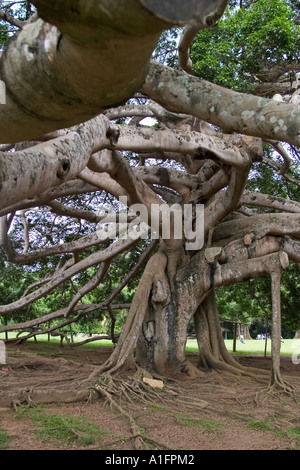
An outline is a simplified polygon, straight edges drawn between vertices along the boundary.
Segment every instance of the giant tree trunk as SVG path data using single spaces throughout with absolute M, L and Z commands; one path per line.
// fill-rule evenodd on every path
M 176 300 L 178 292 L 173 292 L 170 299 L 166 294 L 166 289 L 160 285 L 156 285 L 153 290 L 149 299 L 148 311 L 142 326 L 137 344 L 136 359 L 137 363 L 147 371 L 165 376 L 175 376 L 182 373 L 192 377 L 199 377 L 203 375 L 203 371 L 213 369 L 251 376 L 264 375 L 259 371 L 242 366 L 230 355 L 226 347 L 222 336 L 214 289 L 209 292 L 198 308 L 194 316 L 194 320 L 199 350 L 199 362 L 197 367 L 188 361 L 185 351 L 188 325 L 190 316 L 184 314 Z
M 151 297 L 149 304 L 148 313 L 143 323 L 137 345 L 136 358 L 138 364 L 145 369 L 150 372 L 165 376 L 175 376 L 179 374 L 184 373 L 192 377 L 201 376 L 201 372 L 188 361 L 185 355 L 185 351 L 187 335 L 187 322 L 182 319 L 181 313 L 178 309 L 174 292 L 166 306 L 158 297 L 156 288 Z
M 214 290 L 219 285 L 225 285 L 237 280 L 242 281 L 254 269 L 253 275 L 258 276 L 268 273 L 272 265 L 272 273 L 285 265 L 287 256 L 282 254 L 270 254 L 259 264 L 253 264 L 254 260 L 232 263 L 230 270 L 224 266 L 220 265 L 214 269 L 213 279 L 211 270 L 204 255 L 177 271 L 176 275 L 170 281 L 170 270 L 168 264 L 168 256 L 162 251 L 154 255 L 150 260 L 147 265 L 138 287 L 123 331 L 116 349 L 109 360 L 100 370 L 114 373 L 135 364 L 151 372 L 166 376 L 175 375 L 179 373 L 185 373 L 191 376 L 202 376 L 200 368 L 221 370 L 255 377 L 265 374 L 254 369 L 245 367 L 238 363 L 227 351 L 221 332 L 220 324 Z M 198 368 L 189 363 L 185 355 L 185 348 L 187 336 L 187 329 L 189 322 L 194 315 L 195 325 L 200 355 Z M 277 354 L 275 349 L 274 354 L 275 371 Z

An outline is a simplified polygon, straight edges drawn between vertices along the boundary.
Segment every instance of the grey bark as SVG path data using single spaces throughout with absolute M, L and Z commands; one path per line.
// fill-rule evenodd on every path
M 284 103 L 277 101 L 236 92 L 219 86 L 206 81 L 153 62 L 142 89 L 144 93 L 170 111 L 191 114 L 205 121 L 220 127 L 229 132 L 239 132 L 243 134 L 265 138 L 285 141 L 298 146 L 300 145 L 300 106 Z

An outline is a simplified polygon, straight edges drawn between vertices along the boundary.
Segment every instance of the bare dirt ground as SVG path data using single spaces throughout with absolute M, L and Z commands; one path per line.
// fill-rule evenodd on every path
M 0 370 L 0 428 L 8 437 L 7 450 L 133 450 L 135 441 L 130 423 L 129 415 L 139 428 L 143 443 L 143 449 L 156 450 L 281 450 L 300 449 L 300 366 L 293 364 L 290 357 L 281 357 L 282 373 L 286 380 L 294 385 L 296 392 L 296 398 L 285 394 L 273 395 L 265 393 L 267 383 L 257 382 L 250 378 L 240 377 L 225 373 L 207 372 L 202 379 L 182 379 L 166 381 L 164 390 L 154 390 L 155 395 L 131 396 L 132 401 L 121 401 L 116 398 L 117 402 L 126 413 L 111 408 L 103 397 L 94 401 L 44 405 L 47 413 L 84 417 L 104 431 L 99 441 L 83 446 L 75 439 L 71 444 L 42 440 L 36 433 L 38 425 L 30 418 L 16 419 L 16 412 L 5 398 L 8 394 L 23 389 L 29 398 L 31 390 L 47 387 L 51 389 L 62 383 L 77 384 L 94 370 L 96 366 L 104 362 L 112 350 L 103 347 L 93 350 L 54 346 L 37 343 L 26 343 L 22 345 L 7 345 L 7 365 Z M 237 358 L 242 364 L 270 370 L 270 358 L 255 356 L 241 356 Z M 189 359 L 196 364 L 197 356 L 192 354 Z

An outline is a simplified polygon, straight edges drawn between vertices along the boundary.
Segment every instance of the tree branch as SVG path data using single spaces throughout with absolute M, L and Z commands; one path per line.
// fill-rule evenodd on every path
M 238 132 L 242 134 L 283 141 L 300 146 L 300 106 L 296 106 L 250 95 L 235 92 L 230 90 L 157 63 L 152 62 L 149 72 L 141 91 L 170 111 L 191 114 L 203 120 L 213 124 L 229 132 Z
M 128 240 L 120 239 L 113 243 L 107 248 L 100 252 L 91 254 L 81 261 L 60 273 L 44 285 L 32 293 L 29 294 L 16 301 L 9 304 L 0 306 L 0 314 L 8 314 L 15 311 L 36 301 L 56 288 L 56 287 L 70 279 L 75 275 L 83 271 L 88 268 L 110 260 L 118 254 L 128 249 L 135 244 L 139 240 L 128 237 Z
M 228 0 L 219 1 L 219 5 L 217 9 L 214 14 L 202 20 L 192 24 L 188 25 L 183 29 L 178 46 L 179 58 L 179 63 L 182 69 L 189 74 L 193 74 L 193 65 L 189 54 L 191 45 L 198 32 L 203 29 L 216 26 L 217 22 L 223 15 L 228 4 Z

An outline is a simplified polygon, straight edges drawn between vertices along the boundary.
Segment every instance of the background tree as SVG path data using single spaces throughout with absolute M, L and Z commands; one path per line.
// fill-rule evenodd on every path
M 191 49 L 191 56 L 194 63 L 194 70 L 197 75 L 224 86 L 240 91 L 254 93 L 261 96 L 273 97 L 276 93 L 283 94 L 297 91 L 297 74 L 299 70 L 300 33 L 298 13 L 287 1 L 277 0 L 270 2 L 261 0 L 257 2 L 248 2 L 248 7 L 239 8 L 233 7 L 228 9 L 226 14 L 219 22 L 217 27 L 212 30 L 203 30 L 198 36 Z
M 226 13 L 213 30 L 204 30 L 199 33 L 191 49 L 191 56 L 193 60 L 195 74 L 219 84 L 235 90 L 252 93 L 272 98 L 276 94 L 294 93 L 294 100 L 297 100 L 299 61 L 300 32 L 299 27 L 299 2 L 276 1 L 272 2 L 248 2 L 230 2 L 230 6 Z M 247 187 L 250 191 L 264 191 L 275 196 L 293 200 L 299 200 L 299 186 L 293 183 L 293 176 L 296 181 L 299 177 L 298 165 L 299 157 L 296 149 L 292 146 L 286 147 L 294 162 L 290 169 L 289 184 L 274 172 L 274 168 L 268 168 L 268 162 L 272 167 L 272 160 L 280 160 L 270 145 L 264 145 L 264 163 L 254 163 Z M 243 315 L 245 296 L 249 303 L 245 310 L 252 311 L 253 306 L 248 294 L 246 286 L 241 290 L 232 285 L 230 297 L 234 297 L 240 306 L 240 315 Z M 265 311 L 271 311 L 270 294 L 260 289 L 267 284 L 255 281 L 256 288 L 267 300 Z M 288 278 L 288 272 L 296 280 L 300 276 L 297 268 L 291 267 L 284 273 L 283 284 Z M 289 303 L 287 299 L 289 289 L 283 289 L 283 312 Z M 223 309 L 224 299 L 220 300 Z M 256 309 L 260 310 L 256 302 Z M 284 321 L 290 321 L 284 317 Z

